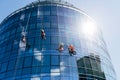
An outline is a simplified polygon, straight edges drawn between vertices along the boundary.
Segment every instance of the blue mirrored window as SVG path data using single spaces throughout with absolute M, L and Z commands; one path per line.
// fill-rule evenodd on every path
M 32 57 L 25 57 L 24 62 L 24 67 L 31 67 L 32 63 Z
M 41 69 L 41 73 L 49 73 L 50 71 L 50 66 L 42 66 Z
M 51 65 L 60 65 L 60 57 L 58 56 L 51 56 Z
M 1 72 L 5 72 L 7 68 L 7 64 L 9 63 L 3 63 L 1 67 L 0 73 Z
M 50 56 L 45 55 L 47 56 L 42 56 L 42 63 L 41 61 L 42 65 L 50 65 Z

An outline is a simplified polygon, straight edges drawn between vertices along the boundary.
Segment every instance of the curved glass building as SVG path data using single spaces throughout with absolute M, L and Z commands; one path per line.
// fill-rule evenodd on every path
M 0 25 L 0 80 L 116 80 L 115 74 L 111 61 L 110 57 L 106 48 L 105 42 L 104 41 L 100 30 L 97 26 L 96 24 L 89 16 L 79 9 L 70 4 L 66 2 L 54 0 L 44 0 L 42 1 L 37 1 L 22 8 L 14 12 L 4 19 L 2 23 Z M 77 53 L 72 56 L 68 48 L 70 44 L 71 45 L 74 46 L 74 51 Z M 61 43 L 62 45 L 62 49 L 60 52 L 59 49 Z M 44 39 L 41 32 L 42 29 L 44 33 Z

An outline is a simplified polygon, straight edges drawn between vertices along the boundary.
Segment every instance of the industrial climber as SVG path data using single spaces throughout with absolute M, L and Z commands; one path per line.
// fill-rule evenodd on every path
M 76 55 L 76 52 L 74 46 L 70 44 L 68 47 L 69 52 L 70 56 L 75 55 Z
M 41 37 L 42 39 L 46 39 L 45 34 L 46 36 L 44 29 L 42 29 L 41 32 Z
M 22 37 L 21 41 L 24 43 L 26 43 L 26 38 L 23 34 Z
M 26 45 L 26 49 L 29 50 L 31 46 L 26 40 L 26 38 L 23 34 L 21 41 Z M 24 46 L 23 45 L 23 47 L 24 47 Z
M 26 49 L 29 49 L 31 45 L 27 42 L 25 34 L 24 36 L 23 34 L 21 40 L 24 45 L 22 45 L 22 47 L 26 47 Z
M 65 44 L 61 43 L 59 45 L 58 51 L 59 49 L 59 52 L 62 52 L 64 49 L 64 45 Z

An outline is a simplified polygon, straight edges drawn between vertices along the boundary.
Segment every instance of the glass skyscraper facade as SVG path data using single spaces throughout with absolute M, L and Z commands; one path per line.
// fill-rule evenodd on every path
M 100 31 L 95 23 L 89 16 L 79 9 L 68 3 L 63 1 L 56 1 L 45 0 L 41 1 L 37 1 L 22 8 L 14 12 L 4 19 L 2 23 L 0 25 L 0 80 L 116 80 L 116 78 L 114 70 L 111 61 L 110 57 L 106 48 L 105 42 L 104 42 L 101 31 Z M 71 43 L 74 47 L 76 52 L 76 55 L 70 55 L 69 50 L 68 52 L 68 47 Z M 62 43 L 64 48 L 62 52 L 58 50 L 60 43 Z M 44 30 L 45 34 L 45 39 L 42 39 L 41 34 L 41 30 Z M 21 41 L 23 40 L 23 35 L 25 40 L 26 41 Z

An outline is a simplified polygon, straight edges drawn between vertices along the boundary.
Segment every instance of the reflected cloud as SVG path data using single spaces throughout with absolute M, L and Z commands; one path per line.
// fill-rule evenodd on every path
M 36 60 L 41 61 L 42 60 L 42 56 L 35 56 L 35 55 L 39 54 L 37 55 L 42 55 L 42 53 L 36 48 L 34 48 L 34 54 Z
M 60 76 L 60 73 L 51 73 L 52 76 Z
M 52 74 L 54 72 L 59 72 L 61 70 L 59 69 L 51 69 Z
M 40 76 L 38 75 L 32 75 L 31 78 L 32 76 L 31 80 L 40 80 Z

